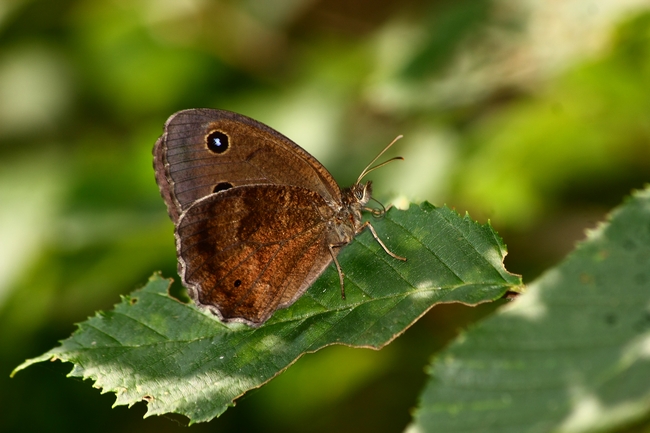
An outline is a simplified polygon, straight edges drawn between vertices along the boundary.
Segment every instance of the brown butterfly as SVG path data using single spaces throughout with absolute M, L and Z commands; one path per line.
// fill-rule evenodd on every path
M 394 254 L 384 245 L 369 222 L 362 223 L 361 211 L 366 209 L 380 215 L 384 211 L 365 208 L 371 197 L 371 182 L 360 183 L 362 176 L 397 157 L 375 167 L 365 169 L 351 188 L 341 189 L 327 170 L 313 156 L 272 128 L 242 115 L 222 110 L 206 109 L 191 109 L 174 113 L 166 122 L 163 133 L 153 148 L 155 177 L 175 228 L 179 273 L 190 296 L 197 305 L 208 309 L 225 322 L 242 322 L 255 327 L 265 322 L 277 309 L 289 306 L 299 298 L 333 260 L 338 270 L 342 296 L 344 297 L 343 273 L 336 257 L 340 249 L 367 227 L 388 255 L 400 260 L 407 260 Z M 368 167 L 373 164 L 396 139 L 379 154 Z

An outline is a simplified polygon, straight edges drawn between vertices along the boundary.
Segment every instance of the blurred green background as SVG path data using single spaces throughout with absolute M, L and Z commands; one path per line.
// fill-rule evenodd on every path
M 159 269 L 166 276 L 176 276 L 172 227 L 154 181 L 150 151 L 167 117 L 179 109 L 198 107 L 224 108 L 251 116 L 286 134 L 317 157 L 343 185 L 349 185 L 372 157 L 399 133 L 406 136 L 391 151 L 406 158 L 372 174 L 376 196 L 386 204 L 425 200 L 448 205 L 484 223 L 489 219 L 510 247 L 506 267 L 530 281 L 558 261 L 633 188 L 641 188 L 650 176 L 650 2 L 639 0 L 568 0 L 561 2 L 524 2 L 508 0 L 423 1 L 341 0 L 218 1 L 202 0 L 0 0 L 0 377 L 0 431 L 179 431 L 186 421 L 174 416 L 143 419 L 145 404 L 110 409 L 115 397 L 92 388 L 91 382 L 65 378 L 71 364 L 37 365 L 9 380 L 9 372 L 23 360 L 43 353 L 76 329 L 74 325 L 100 309 L 108 309 Z M 192 427 L 192 431 L 390 432 L 404 429 L 425 380 L 424 366 L 459 330 L 493 310 L 497 305 L 476 307 L 438 306 L 382 352 L 334 347 L 306 356 L 266 386 L 245 396 L 219 419 Z

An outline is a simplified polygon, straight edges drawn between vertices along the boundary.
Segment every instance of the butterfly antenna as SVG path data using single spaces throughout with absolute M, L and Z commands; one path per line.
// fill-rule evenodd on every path
M 394 157 L 382 163 L 375 166 L 371 167 L 393 144 L 403 137 L 403 135 L 399 135 L 380 152 L 366 167 L 362 172 L 359 177 L 356 183 L 360 183 L 361 179 L 371 172 L 395 160 L 403 160 L 403 157 Z

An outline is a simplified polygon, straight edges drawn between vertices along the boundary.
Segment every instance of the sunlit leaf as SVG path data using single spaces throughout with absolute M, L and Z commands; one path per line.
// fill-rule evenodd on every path
M 19 366 L 16 371 L 43 360 L 56 359 L 75 363 L 70 376 L 91 378 L 97 387 L 117 394 L 117 404 L 133 404 L 144 399 L 148 404 L 148 415 L 173 412 L 185 415 L 193 422 L 207 421 L 221 414 L 240 395 L 263 384 L 282 371 L 303 354 L 333 344 L 379 348 L 391 341 L 437 303 L 460 302 L 471 305 L 498 299 L 506 292 L 521 290 L 521 279 L 505 271 L 502 264 L 505 248 L 500 238 L 489 225 L 481 225 L 446 208 L 436 208 L 426 203 L 403 211 L 391 210 L 384 219 L 373 221 L 379 235 L 395 253 L 407 257 L 407 263 L 389 257 L 368 233 L 363 233 L 339 255 L 340 262 L 346 274 L 346 300 L 341 300 L 336 270 L 331 266 L 315 284 L 290 308 L 278 311 L 267 323 L 256 329 L 240 324 L 225 325 L 190 304 L 183 304 L 167 295 L 168 281 L 154 275 L 145 287 L 132 293 L 111 311 L 100 313 L 79 325 L 79 329 L 60 346 Z
M 459 339 L 436 359 L 430 369 L 431 378 L 423 394 L 410 432 L 568 432 L 602 431 L 629 423 L 650 414 L 650 188 L 639 193 L 612 214 L 610 221 L 589 234 L 588 239 L 560 265 L 550 270 L 528 287 L 526 293 Z

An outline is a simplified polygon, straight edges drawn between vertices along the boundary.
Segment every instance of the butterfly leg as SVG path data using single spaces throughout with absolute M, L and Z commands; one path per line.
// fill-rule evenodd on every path
M 344 282 L 344 275 L 340 266 L 340 265 L 332 248 L 334 246 L 332 245 L 328 245 L 329 250 L 332 258 L 336 266 L 338 272 L 340 283 L 341 293 L 342 299 L 345 299 Z
M 358 231 L 360 231 L 367 227 L 371 232 L 374 238 L 380 245 L 386 253 L 390 255 L 392 257 L 399 260 L 406 261 L 407 259 L 403 257 L 397 255 L 388 249 L 379 237 L 371 223 L 367 221 L 361 226 L 361 230 Z
M 363 211 L 370 212 L 374 218 L 383 218 L 388 211 L 394 206 L 391 203 L 388 207 L 384 207 L 382 203 L 378 201 L 371 197 L 372 200 L 378 203 L 381 207 L 381 209 L 372 208 L 370 207 L 366 207 L 362 208 Z

